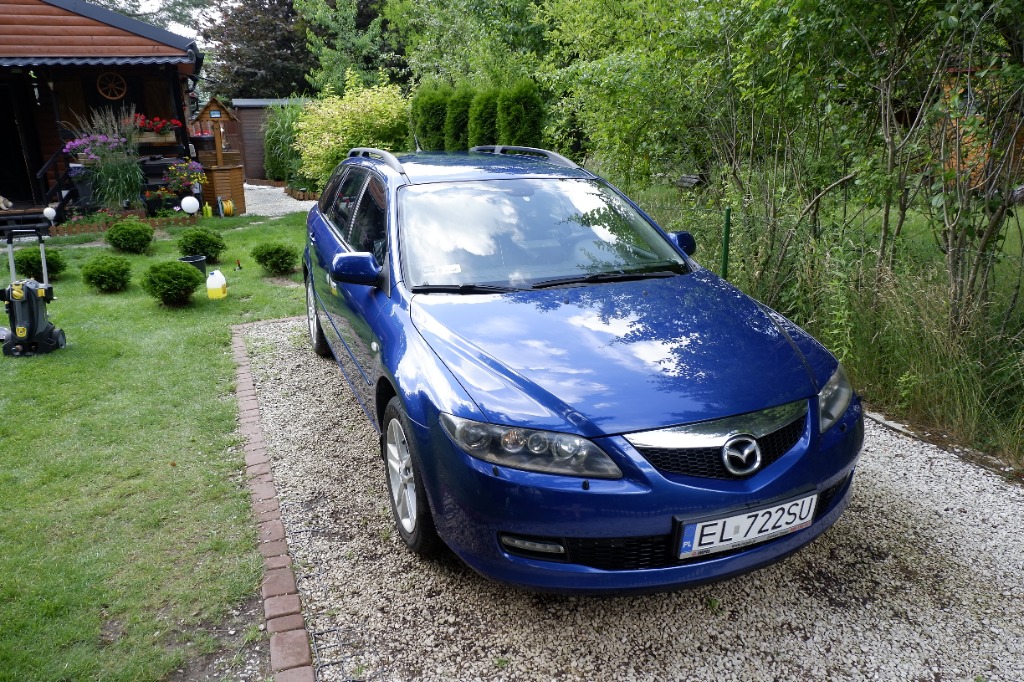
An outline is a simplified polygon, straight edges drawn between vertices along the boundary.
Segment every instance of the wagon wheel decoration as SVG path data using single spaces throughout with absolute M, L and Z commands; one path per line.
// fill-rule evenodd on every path
M 127 91 L 127 85 L 125 79 L 120 75 L 114 72 L 103 72 L 97 77 L 96 86 L 99 93 L 108 100 L 118 100 L 123 98 Z

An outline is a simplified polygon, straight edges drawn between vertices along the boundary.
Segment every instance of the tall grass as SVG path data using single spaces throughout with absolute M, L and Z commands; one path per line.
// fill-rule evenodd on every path
M 740 288 L 780 310 L 817 337 L 844 362 L 859 391 L 874 408 L 984 450 L 1020 468 L 1024 460 L 1024 309 L 1012 306 L 1018 278 L 1023 269 L 1019 233 L 1009 229 L 999 259 L 989 305 L 979 310 L 966 327 L 952 328 L 943 255 L 931 237 L 923 215 L 911 215 L 904 236 L 894 244 L 892 263 L 879 266 L 875 259 L 877 233 L 869 220 L 856 229 L 840 229 L 823 220 L 817 239 L 806 226 L 798 227 L 796 241 L 780 269 L 763 268 L 772 246 L 766 246 L 768 228 L 755 213 L 733 211 L 729 253 L 729 279 Z M 633 197 L 667 230 L 689 230 L 698 238 L 698 261 L 712 270 L 721 271 L 724 212 L 721 208 L 700 207 L 671 187 L 636 190 Z M 790 223 L 779 224 L 776 237 L 794 226 Z

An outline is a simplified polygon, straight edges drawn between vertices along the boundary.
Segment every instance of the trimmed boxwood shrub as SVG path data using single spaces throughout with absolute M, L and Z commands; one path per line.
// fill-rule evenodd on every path
M 491 88 L 477 93 L 472 102 L 469 112 L 468 135 L 468 143 L 469 147 L 481 145 L 492 145 L 498 143 L 497 124 L 497 106 L 500 90 Z
M 83 281 L 90 286 L 104 293 L 111 293 L 126 290 L 129 285 L 132 271 L 130 262 L 127 257 L 109 254 L 103 254 L 90 259 L 81 269 Z
M 141 286 L 150 295 L 158 299 L 164 304 L 170 306 L 180 306 L 188 304 L 193 293 L 204 283 L 205 279 L 200 271 L 191 265 L 180 261 L 170 261 L 152 265 L 141 280 Z
M 145 253 L 149 248 L 153 239 L 154 231 L 150 225 L 136 218 L 127 218 L 114 223 L 107 231 L 105 239 L 116 250 L 128 253 L 139 254 Z
M 445 150 L 450 151 L 465 151 L 469 148 L 468 141 L 469 111 L 476 93 L 474 89 L 467 84 L 462 84 L 455 91 L 449 99 L 447 105 L 444 131 L 445 135 Z
M 447 103 L 452 94 L 450 86 L 429 82 L 421 85 L 412 101 L 412 114 L 415 132 L 421 149 L 425 151 L 441 151 L 445 149 L 445 122 L 447 114 Z
M 17 275 L 20 279 L 29 278 L 42 282 L 43 278 L 41 255 L 38 246 L 21 249 L 15 252 L 14 256 Z M 67 263 L 62 253 L 58 250 L 47 249 L 46 254 L 47 268 L 49 279 L 54 281 L 67 267 Z
M 297 268 L 299 260 L 299 249 L 277 242 L 265 242 L 256 245 L 250 252 L 254 260 L 272 275 L 285 275 L 291 273 Z
M 497 104 L 497 131 L 500 144 L 538 147 L 542 142 L 544 115 L 544 105 L 536 86 L 532 81 L 524 80 L 501 92 Z
M 218 263 L 220 254 L 226 249 L 226 243 L 220 234 L 208 228 L 196 227 L 184 230 L 178 238 L 178 247 L 182 256 L 204 255 L 208 263 Z

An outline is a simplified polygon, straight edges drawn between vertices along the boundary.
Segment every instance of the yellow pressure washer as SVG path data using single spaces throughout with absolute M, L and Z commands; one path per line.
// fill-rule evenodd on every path
M 0 290 L 0 298 L 5 304 L 5 310 L 11 326 L 10 330 L 0 326 L 3 356 L 28 356 L 50 352 L 66 345 L 65 333 L 50 322 L 47 311 L 47 304 L 54 299 L 53 289 L 48 280 L 44 240 L 49 234 L 49 225 L 22 226 L 0 225 L 0 232 L 6 239 L 11 278 L 11 283 L 6 289 Z M 15 238 L 33 236 L 37 238 L 40 250 L 43 284 L 31 279 L 18 280 L 15 268 L 13 244 Z

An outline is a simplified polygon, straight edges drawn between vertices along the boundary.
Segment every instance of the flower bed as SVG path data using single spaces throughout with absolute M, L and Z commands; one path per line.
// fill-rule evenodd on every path
M 50 236 L 63 236 L 94 233 L 104 233 L 112 224 L 124 216 L 111 217 L 102 221 L 78 221 L 61 223 L 50 228 Z M 155 229 L 160 227 L 194 225 L 198 222 L 196 216 L 181 215 L 167 218 L 141 218 L 141 220 Z
M 321 195 L 317 192 L 296 189 L 291 187 L 286 187 L 285 192 L 294 199 L 299 200 L 318 200 Z

